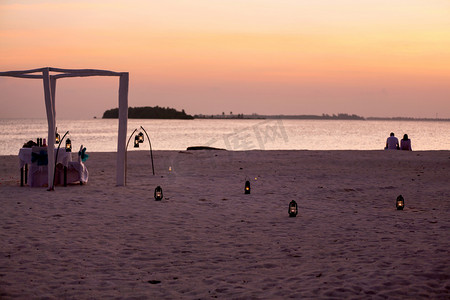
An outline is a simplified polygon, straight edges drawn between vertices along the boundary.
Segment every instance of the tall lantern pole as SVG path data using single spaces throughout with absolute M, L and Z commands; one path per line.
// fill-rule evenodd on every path
M 154 176 L 155 174 L 153 160 L 152 149 L 151 142 L 149 137 L 147 133 L 143 127 L 141 126 L 140 128 L 143 130 L 146 135 L 149 142 L 150 148 L 151 161 L 152 165 L 152 170 Z

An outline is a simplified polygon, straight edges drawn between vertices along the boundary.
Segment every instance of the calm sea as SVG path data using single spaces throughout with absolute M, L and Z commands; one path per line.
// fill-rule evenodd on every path
M 149 133 L 153 150 L 184 150 L 190 146 L 207 146 L 223 148 L 237 151 L 254 149 L 265 150 L 284 150 L 299 149 L 316 150 L 378 150 L 383 149 L 386 139 L 392 131 L 400 140 L 406 132 L 412 141 L 413 150 L 450 150 L 450 122 L 418 121 L 381 121 L 313 120 L 214 120 L 210 119 L 196 120 L 158 120 L 128 119 L 128 137 L 134 129 L 142 126 Z M 117 147 L 118 120 L 104 119 L 92 119 L 88 120 L 57 120 L 58 132 L 62 135 L 67 131 L 75 150 L 82 144 L 87 148 L 87 152 L 109 152 L 116 151 Z M 47 137 L 47 119 L 0 119 L 0 155 L 10 155 L 17 154 L 22 145 L 28 141 Z M 149 149 L 148 141 L 144 142 L 139 149 Z M 128 148 L 130 151 L 134 150 L 133 145 L 133 137 Z

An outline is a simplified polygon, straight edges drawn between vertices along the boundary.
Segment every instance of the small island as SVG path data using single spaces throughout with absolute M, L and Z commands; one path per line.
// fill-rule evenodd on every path
M 364 117 L 354 114 L 341 113 L 329 115 L 330 114 L 314 115 L 261 115 L 256 113 L 250 114 L 245 114 L 241 113 L 235 114 L 222 112 L 222 114 L 215 114 L 211 115 L 199 114 L 192 115 L 186 114 L 185 110 L 178 111 L 174 108 L 154 106 L 156 107 L 128 107 L 128 118 L 133 119 L 183 119 L 187 120 L 198 119 L 221 119 L 225 120 L 230 119 L 279 119 L 322 120 L 351 120 L 386 121 L 445 121 L 449 123 L 450 119 L 438 118 L 422 118 L 400 117 Z M 118 108 L 105 110 L 102 119 L 118 119 Z
M 351 114 L 342 113 L 330 115 L 326 114 L 318 115 L 261 115 L 254 113 L 249 115 L 243 114 L 233 114 L 232 112 L 228 115 L 223 112 L 222 114 L 210 115 L 194 115 L 194 118 L 199 119 L 295 119 L 318 120 L 364 120 L 364 117 L 359 116 L 354 114 L 350 115 Z
M 194 117 L 185 113 L 184 109 L 180 112 L 175 109 L 167 107 L 167 108 L 157 106 L 153 107 L 128 107 L 128 118 L 133 119 L 194 119 Z M 119 112 L 118 108 L 108 109 L 110 110 L 105 111 L 102 117 L 104 119 L 117 119 Z

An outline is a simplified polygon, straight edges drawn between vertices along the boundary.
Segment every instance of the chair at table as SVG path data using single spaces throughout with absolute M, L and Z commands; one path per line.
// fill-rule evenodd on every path
M 48 162 L 47 147 L 32 147 L 31 152 L 31 164 L 29 170 L 29 183 L 30 187 L 41 187 L 48 186 Z
M 82 158 L 83 150 L 83 145 L 81 145 L 80 150 L 78 153 L 78 156 L 77 161 L 69 162 L 68 168 L 67 171 L 67 183 L 75 183 L 79 182 L 80 184 L 81 185 L 88 182 L 89 173 L 88 170 L 83 162 Z

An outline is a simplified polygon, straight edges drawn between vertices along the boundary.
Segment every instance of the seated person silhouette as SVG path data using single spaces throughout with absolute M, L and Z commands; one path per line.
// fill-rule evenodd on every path
M 409 139 L 407 134 L 404 134 L 403 139 L 401 139 L 400 144 L 400 149 L 403 150 L 412 151 L 411 144 L 411 140 Z
M 385 149 L 390 150 L 395 150 L 399 149 L 399 142 L 397 138 L 395 137 L 393 132 L 391 132 L 389 138 L 387 138 L 386 145 Z

